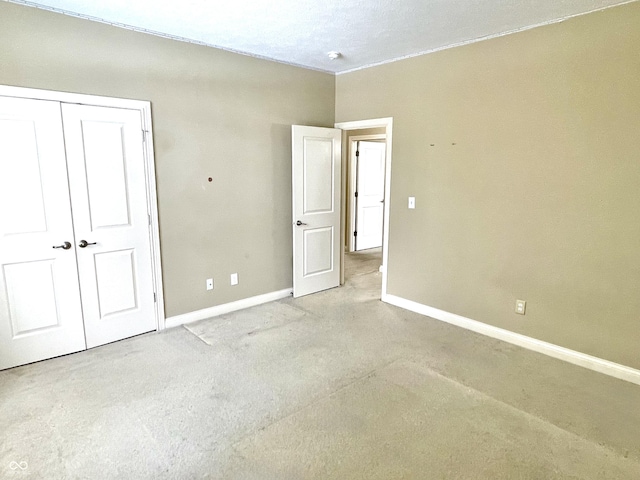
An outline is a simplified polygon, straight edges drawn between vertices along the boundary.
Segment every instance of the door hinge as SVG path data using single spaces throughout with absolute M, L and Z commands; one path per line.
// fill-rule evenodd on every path
M 359 157 L 360 152 L 357 150 L 356 153 L 356 157 Z
M 154 303 L 157 303 L 157 299 L 156 292 L 154 292 Z
M 151 219 L 151 216 L 152 215 L 148 214 L 148 224 L 150 227 L 152 223 Z
M 357 237 L 357 233 L 359 232 L 355 231 L 354 232 L 354 237 Z
M 357 199 L 358 195 L 358 192 L 355 192 L 355 196 Z

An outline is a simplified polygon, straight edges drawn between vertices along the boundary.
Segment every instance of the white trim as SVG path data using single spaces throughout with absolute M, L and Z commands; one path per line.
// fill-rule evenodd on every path
M 165 326 L 165 320 L 162 275 L 160 248 L 160 243 L 154 156 L 151 105 L 149 101 L 134 100 L 45 90 L 0 85 L 0 95 L 13 97 L 54 101 L 63 103 L 127 109 L 140 111 L 144 139 L 143 150 L 145 166 L 145 174 L 147 193 L 148 213 L 151 218 L 150 233 L 152 272 L 156 301 L 155 309 L 157 330 L 163 330 Z
M 334 127 L 344 130 L 358 130 L 372 128 L 383 127 L 387 127 L 393 122 L 393 117 L 385 117 L 383 118 L 371 119 L 355 121 L 338 122 L 334 124 Z
M 157 330 L 160 331 L 166 328 L 165 321 L 164 296 L 162 278 L 161 256 L 159 226 L 159 218 L 157 204 L 157 193 L 155 169 L 155 160 L 151 111 L 151 106 L 149 102 L 145 102 L 145 104 L 141 110 L 142 123 L 145 137 L 144 146 L 145 152 L 145 169 L 147 181 L 147 190 L 149 214 L 151 219 L 150 232 L 152 262 L 153 268 L 156 315 L 157 321 Z
M 382 296 L 382 301 L 399 307 L 494 338 L 540 353 L 601 373 L 636 384 L 640 385 L 640 370 L 596 357 L 563 347 L 487 324 L 445 311 L 396 296 L 387 294 Z
M 244 309 L 289 297 L 292 295 L 292 287 L 282 290 L 247 298 L 232 302 L 203 309 L 167 318 L 166 321 L 166 328 L 170 328 L 221 315 Z
M 629 0 L 612 5 L 609 5 L 591 10 L 554 19 L 539 23 L 484 36 L 472 39 L 462 41 L 422 51 L 364 65 L 341 71 L 335 72 L 336 76 L 350 73 L 403 60 L 434 53 L 441 51 L 472 44 L 501 37 L 526 31 L 537 28 L 564 22 L 564 21 L 628 4 L 635 2 L 639 0 Z
M 389 218 L 391 198 L 391 174 L 393 117 L 382 118 L 356 121 L 340 122 L 334 124 L 335 128 L 339 128 L 343 130 L 356 130 L 368 128 L 385 127 L 386 145 L 385 170 L 384 214 L 382 259 L 382 287 L 381 296 L 383 299 L 386 295 L 388 274 L 387 276 L 389 229 Z M 344 248 L 341 248 L 342 256 L 341 260 L 342 278 L 344 278 Z
M 0 85 L 0 95 L 7 96 L 40 100 L 50 100 L 64 103 L 88 105 L 140 110 L 150 107 L 150 102 L 146 101 L 117 98 L 74 93 L 53 91 L 12 86 Z

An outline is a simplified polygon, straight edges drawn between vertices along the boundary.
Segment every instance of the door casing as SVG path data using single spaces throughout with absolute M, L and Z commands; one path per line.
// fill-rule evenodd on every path
M 93 106 L 121 108 L 140 111 L 143 133 L 143 156 L 145 164 L 145 175 L 147 195 L 147 209 L 149 214 L 151 254 L 155 300 L 155 309 L 157 330 L 163 330 L 165 326 L 165 319 L 162 278 L 156 184 L 151 111 L 151 103 L 146 101 L 114 98 L 63 92 L 0 85 L 0 96 L 44 100 L 49 100 L 66 103 L 72 103 Z

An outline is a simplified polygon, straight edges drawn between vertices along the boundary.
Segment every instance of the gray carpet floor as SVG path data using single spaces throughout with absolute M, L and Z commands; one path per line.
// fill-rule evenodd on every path
M 379 251 L 346 256 L 346 286 L 298 299 L 286 299 L 158 333 L 140 336 L 84 352 L 0 372 L 0 478 L 81 479 L 640 479 L 640 387 L 379 302 Z

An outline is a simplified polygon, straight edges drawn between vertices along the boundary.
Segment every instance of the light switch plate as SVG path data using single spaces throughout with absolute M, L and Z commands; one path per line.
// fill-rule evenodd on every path
M 213 280 L 214 279 L 210 278 L 206 280 L 206 289 L 209 290 L 213 290 Z
M 415 197 L 408 197 L 408 208 L 411 209 L 415 209 Z
M 236 273 L 232 273 L 230 276 L 230 282 L 232 286 L 235 285 L 237 285 L 239 283 L 238 278 L 238 274 Z

